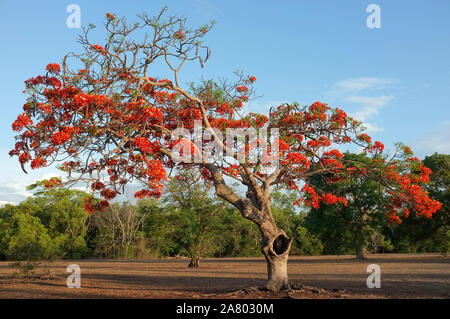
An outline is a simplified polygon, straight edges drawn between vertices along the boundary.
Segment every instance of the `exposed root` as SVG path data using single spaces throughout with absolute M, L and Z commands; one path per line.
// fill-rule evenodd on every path
M 312 286 L 308 286 L 301 283 L 290 282 L 289 287 L 284 287 L 284 289 L 274 290 L 266 285 L 262 286 L 255 286 L 249 287 L 236 291 L 218 295 L 217 296 L 221 297 L 244 298 L 287 298 L 291 299 L 308 298 L 341 298 L 347 296 L 347 292 L 343 289 L 324 289 Z

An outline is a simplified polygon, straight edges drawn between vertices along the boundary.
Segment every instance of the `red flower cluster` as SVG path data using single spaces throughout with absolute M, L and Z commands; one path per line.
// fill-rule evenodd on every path
M 147 197 L 160 197 L 161 194 L 158 192 L 150 190 L 144 189 L 142 189 L 134 194 L 134 197 L 137 198 L 141 199 Z
M 31 168 L 34 169 L 47 166 L 46 165 L 46 160 L 40 157 L 37 157 L 31 161 Z
M 174 34 L 174 38 L 179 39 L 181 41 L 185 40 L 186 38 L 186 34 L 185 34 L 180 30 L 178 31 Z
M 61 179 L 57 178 L 50 178 L 49 180 L 45 181 L 44 186 L 46 188 L 52 188 L 57 186 L 61 186 L 62 184 L 62 183 Z
M 375 141 L 374 145 L 372 145 L 370 144 L 366 149 L 368 152 L 373 153 L 382 153 L 384 149 L 384 144 L 378 141 Z
M 347 115 L 344 111 L 339 109 L 340 108 L 336 108 L 333 113 L 333 114 L 330 119 L 333 123 L 335 123 L 338 127 L 342 127 L 345 125 L 346 121 Z
M 364 143 L 370 144 L 372 140 L 371 141 L 371 137 L 364 133 L 362 134 L 360 134 L 357 138 L 361 141 L 366 142 Z
M 398 173 L 397 168 L 393 165 L 386 168 L 385 176 L 392 182 L 399 185 L 399 192 L 388 191 L 391 196 L 390 202 L 386 205 L 386 209 L 391 212 L 391 215 L 397 216 L 398 212 L 405 208 L 403 204 L 411 205 L 418 215 L 422 215 L 427 218 L 431 218 L 433 214 L 437 212 L 443 205 L 437 201 L 430 198 L 425 190 L 416 183 L 427 183 L 429 180 L 429 175 L 432 174 L 431 170 L 422 164 L 420 164 L 418 171 L 418 176 L 412 173 L 401 175 Z M 397 221 L 397 218 L 390 216 L 393 218 Z M 406 215 L 409 215 L 409 209 L 408 211 Z
M 30 157 L 29 153 L 21 153 L 19 157 L 19 161 L 21 164 L 25 164 L 27 162 L 31 159 L 31 155 Z
M 314 208 L 317 209 L 320 207 L 319 202 L 320 197 L 316 192 L 314 188 L 308 184 L 305 184 L 302 189 L 301 191 L 304 192 L 306 197 L 304 201 L 305 203 L 305 205 L 310 205 Z M 298 202 L 294 203 L 298 205 Z
M 242 93 L 244 93 L 248 91 L 248 87 L 244 86 L 238 86 L 240 87 L 236 87 L 236 91 Z
M 336 149 L 334 149 L 328 152 L 324 152 L 323 155 L 325 157 L 334 157 L 340 159 L 344 158 L 343 157 L 343 154 L 338 150 Z
M 413 155 L 413 153 L 411 149 L 407 146 L 404 146 L 403 148 L 403 152 L 407 155 Z
M 347 206 L 348 203 L 346 198 L 342 197 L 339 197 L 333 194 L 329 193 L 321 196 L 321 200 L 324 204 L 328 205 L 332 205 L 340 203 L 344 205 L 345 206 Z
M 135 145 L 140 148 L 142 152 L 147 153 L 151 151 L 152 149 L 152 145 L 146 138 L 142 137 L 137 137 L 135 141 Z
M 52 136 L 51 141 L 53 145 L 60 145 L 70 140 L 72 134 L 77 134 L 81 131 L 79 129 L 71 126 L 65 126 L 67 127 L 63 127 L 60 131 L 58 131 Z
M 110 200 L 116 197 L 118 193 L 119 192 L 110 189 L 104 188 L 100 193 L 101 196 L 107 200 Z
M 60 65 L 55 63 L 51 63 L 46 66 L 46 70 L 51 73 L 58 74 L 60 71 Z
M 331 205 L 340 204 L 347 206 L 348 204 L 347 199 L 343 197 L 340 197 L 330 193 L 319 195 L 314 188 L 314 187 L 308 184 L 305 184 L 301 191 L 305 193 L 305 200 L 301 199 L 293 204 L 298 205 L 302 200 L 307 205 L 311 206 L 315 209 L 320 209 L 320 202 L 321 202 L 327 205 Z
M 279 147 L 279 151 L 283 153 L 284 153 L 290 149 L 290 145 L 287 143 L 281 138 L 280 138 L 278 142 Z
M 91 50 L 92 49 L 99 52 L 103 55 L 106 55 L 106 53 L 105 49 L 101 46 L 97 44 L 95 44 L 91 46 Z
M 384 148 L 384 144 L 378 141 L 375 141 L 375 143 L 374 148 L 380 152 L 381 153 L 383 152 Z
M 92 214 L 96 212 L 101 212 L 105 210 L 109 205 L 109 202 L 105 200 L 106 201 L 100 201 L 91 197 L 89 198 L 85 198 L 84 201 L 85 202 L 84 206 L 84 210 L 90 214 Z
M 105 186 L 102 182 L 98 181 L 96 181 L 91 184 L 91 188 L 94 190 L 100 190 L 104 188 Z
M 51 139 L 52 144 L 54 145 L 58 145 L 63 144 L 68 141 L 69 141 L 70 137 L 70 134 L 64 131 L 59 131 L 55 133 Z
M 307 142 L 307 146 L 314 149 L 317 148 L 325 146 L 330 146 L 331 144 L 330 140 L 325 136 L 321 136 L 316 140 L 311 140 Z
M 24 113 L 23 113 L 21 114 L 20 114 L 14 122 L 13 121 L 12 128 L 13 130 L 19 132 L 23 129 L 24 126 L 32 125 L 33 123 L 28 114 Z
M 387 215 L 387 219 L 389 223 L 394 225 L 398 225 L 402 223 L 402 221 L 398 215 L 394 213 L 388 213 Z
M 224 169 L 223 170 L 226 175 L 231 176 L 237 177 L 239 173 L 238 166 L 236 165 L 229 165 L 231 166 L 224 167 Z
M 310 166 L 310 162 L 306 156 L 300 153 L 296 152 L 291 152 L 281 161 L 281 165 L 289 165 L 290 167 L 294 167 L 294 166 L 302 172 L 306 172 L 309 168 Z

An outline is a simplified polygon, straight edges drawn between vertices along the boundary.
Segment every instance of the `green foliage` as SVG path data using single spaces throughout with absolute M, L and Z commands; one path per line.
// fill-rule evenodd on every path
M 413 210 L 409 218 L 404 219 L 402 224 L 392 231 L 385 232 L 391 239 L 397 252 L 409 252 L 413 253 L 430 252 L 437 252 L 448 253 L 450 250 L 450 215 L 449 211 L 450 203 L 450 194 L 449 190 L 450 184 L 450 155 L 446 154 L 435 154 L 425 157 L 423 164 L 434 172 L 430 177 L 430 183 L 424 187 L 429 193 L 432 198 L 436 199 L 442 203 L 442 208 L 437 212 L 430 219 L 415 215 Z
M 212 187 L 211 182 L 202 179 L 199 173 L 193 170 L 185 170 L 178 175 L 176 179 L 173 179 L 168 183 L 163 201 L 164 209 L 171 212 L 171 223 L 176 226 L 177 231 L 173 234 L 175 238 L 173 240 L 177 245 L 178 253 L 193 258 L 197 256 L 207 256 L 213 253 L 215 243 L 219 234 L 215 229 L 219 222 L 218 214 L 224 209 L 225 203 L 216 199 L 211 194 Z
M 18 210 L 12 217 L 13 230 L 9 238 L 9 241 L 7 249 L 5 253 L 6 257 L 11 260 L 28 261 L 50 260 L 59 257 L 59 242 L 51 239 L 46 228 L 41 223 L 38 217 L 27 214 Z
M 176 223 L 172 222 L 173 216 L 170 211 L 165 209 L 157 199 L 146 199 L 139 201 L 138 206 L 139 213 L 145 216 L 145 220 L 143 228 L 145 239 L 146 237 L 146 246 L 150 254 L 155 257 L 175 256 L 177 252 L 177 244 L 175 241 L 176 237 L 171 235 L 176 233 L 177 229 Z
M 305 227 L 299 225 L 296 230 L 294 234 L 294 240 L 291 255 L 318 255 L 322 254 L 324 248 L 322 242 L 318 237 L 314 235 Z
M 85 238 L 87 228 L 86 224 L 88 216 L 84 211 L 84 198 L 88 195 L 83 192 L 61 188 L 46 189 L 37 183 L 28 188 L 35 190 L 34 196 L 27 199 L 16 206 L 8 205 L 0 209 L 0 257 L 4 259 L 29 261 L 48 260 L 59 258 L 68 258 L 75 259 L 90 256 L 87 248 Z
M 88 195 L 83 192 L 61 188 L 46 189 L 44 181 L 31 185 L 34 195 L 16 206 L 10 205 L 0 208 L 0 260 L 15 260 L 21 275 L 31 276 L 38 262 L 64 258 L 76 259 L 94 256 L 112 258 L 136 258 L 144 256 L 165 257 L 169 256 L 206 257 L 260 256 L 260 232 L 255 224 L 243 218 L 237 209 L 216 198 L 212 192 L 213 186 L 188 170 L 169 182 L 161 199 L 147 199 L 139 201 L 136 206 L 125 203 L 111 205 L 105 212 L 89 215 L 84 210 L 84 200 Z M 346 196 L 349 206 L 323 205 L 318 210 L 304 211 L 291 204 L 298 199 L 296 193 L 276 191 L 272 194 L 272 212 L 278 226 L 294 239 L 290 255 L 350 254 L 362 248 L 371 253 L 400 252 L 449 252 L 450 246 L 449 211 L 450 155 L 436 154 L 425 158 L 423 163 L 434 171 L 430 183 L 425 186 L 431 197 L 437 199 L 444 205 L 431 219 L 415 215 L 413 211 L 398 227 L 386 223 L 385 216 L 380 204 L 383 200 L 382 191 L 378 184 L 361 179 L 353 179 L 337 184 L 329 184 L 318 178 L 307 181 L 326 193 L 332 189 L 335 194 Z M 344 160 L 367 160 L 366 156 L 346 153 Z
M 218 231 L 220 235 L 216 242 L 217 248 L 214 254 L 215 257 L 235 257 L 260 256 L 261 252 L 260 247 L 260 233 L 256 225 L 250 221 L 243 218 L 238 210 L 228 205 L 224 210 L 220 212 L 219 217 Z
M 88 195 L 81 191 L 62 188 L 57 188 L 53 189 L 42 189 L 36 192 L 34 196 L 21 203 L 21 209 L 32 212 L 46 228 L 53 241 L 58 242 L 63 257 L 70 259 L 77 259 L 85 257 L 89 255 L 89 251 L 87 247 L 85 239 L 87 228 L 86 224 L 89 215 L 84 211 L 84 200 Z
M 152 200 L 143 200 L 139 202 L 139 211 L 145 215 L 144 231 L 150 253 L 154 256 L 160 257 L 167 256 L 210 257 L 259 255 L 259 231 L 250 221 L 244 220 L 237 211 L 221 200 L 216 199 L 211 192 L 213 186 L 207 181 L 202 180 L 199 174 L 189 169 L 180 174 L 177 178 L 170 181 L 165 190 L 165 194 L 160 201 Z
M 294 237 L 294 239 L 291 250 L 291 255 L 317 255 L 322 254 L 323 246 L 319 238 L 310 232 L 305 226 L 305 219 L 306 213 L 298 210 L 296 208 L 292 203 L 297 200 L 297 195 L 292 192 L 286 193 L 278 192 L 274 192 L 272 196 L 272 212 L 277 225 L 284 230 L 289 237 Z
M 375 233 L 380 231 L 385 223 L 385 213 L 381 208 L 380 201 L 382 201 L 382 192 L 379 184 L 373 181 L 363 178 L 354 177 L 338 183 L 331 184 L 327 183 L 325 179 L 319 176 L 308 180 L 311 184 L 325 192 L 332 192 L 340 196 L 345 196 L 348 202 L 348 206 L 329 205 L 331 206 L 323 205 L 318 209 L 312 209 L 307 218 L 306 225 L 311 231 L 319 237 L 324 245 L 324 254 L 347 254 L 353 252 L 360 253 L 367 248 L 369 241 Z M 352 165 L 356 162 L 364 163 L 371 160 L 364 154 L 352 154 L 347 152 L 344 156 L 344 161 L 350 161 Z

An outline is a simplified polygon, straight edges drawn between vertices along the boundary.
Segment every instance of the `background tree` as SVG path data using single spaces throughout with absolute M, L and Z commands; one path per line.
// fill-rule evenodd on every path
M 134 195 L 139 198 L 160 196 L 167 176 L 165 168 L 186 168 L 186 162 L 198 168 L 206 179 L 213 181 L 216 195 L 234 206 L 243 216 L 256 224 L 261 234 L 261 250 L 267 262 L 268 276 L 267 289 L 276 290 L 289 287 L 287 272 L 287 262 L 292 240 L 276 223 L 271 210 L 270 190 L 276 185 L 298 190 L 303 201 L 317 208 L 321 204 L 345 204 L 346 200 L 331 193 L 317 193 L 313 186 L 299 187 L 308 177 L 318 174 L 334 174 L 337 178 L 366 172 L 389 188 L 390 204 L 388 213 L 394 221 L 407 205 L 415 206 L 419 214 L 430 216 L 440 208 L 439 203 L 430 199 L 417 183 L 425 182 L 430 172 L 424 169 L 416 179 L 407 168 L 382 155 L 384 145 L 362 133 L 361 124 L 342 111 L 319 102 L 303 107 L 297 104 L 284 104 L 272 109 L 269 114 L 241 114 L 242 105 L 254 96 L 253 84 L 256 78 L 239 73 L 235 81 L 201 81 L 199 85 L 183 88 L 180 84 L 180 71 L 188 61 L 198 61 L 201 67 L 210 56 L 210 51 L 201 41 L 212 25 L 189 29 L 185 19 L 171 16 L 163 17 L 164 11 L 154 17 L 142 15 L 139 22 L 131 26 L 109 14 L 105 17 L 106 40 L 102 45 L 90 41 L 88 27 L 79 39 L 83 51 L 66 55 L 61 65 L 54 63 L 47 65 L 45 75 L 32 78 L 26 81 L 27 100 L 24 109 L 12 126 L 17 133 L 15 146 L 9 155 L 17 156 L 23 169 L 28 163 L 33 169 L 59 162 L 68 177 L 67 186 L 72 186 L 84 181 L 105 200 L 86 204 L 89 211 L 102 210 L 127 184 L 137 181 L 144 187 Z M 342 166 L 342 153 L 329 147 L 333 144 L 353 143 L 372 153 L 374 161 L 364 167 L 365 171 Z M 259 160 L 247 155 L 252 149 L 241 137 L 264 129 L 278 129 L 280 137 L 261 152 Z M 204 133 L 200 148 L 172 133 L 175 128 L 194 134 L 194 120 L 199 120 Z M 215 147 L 229 156 L 221 159 L 198 158 L 202 148 Z M 162 79 L 151 73 L 156 65 L 166 65 L 172 79 Z M 245 194 L 235 193 L 224 176 L 234 179 L 245 188 Z M 231 128 L 242 128 L 234 140 L 224 141 L 221 137 Z M 142 29 L 146 31 L 147 37 L 140 37 Z M 194 150 L 194 156 L 188 156 L 188 150 Z M 265 139 L 259 138 L 260 146 Z
M 90 195 L 82 191 L 63 188 L 53 188 L 48 186 L 49 180 L 43 180 L 31 185 L 26 189 L 33 191 L 33 196 L 24 201 L 19 205 L 19 209 L 30 213 L 37 217 L 46 229 L 53 242 L 58 242 L 61 257 L 71 259 L 77 259 L 85 257 L 90 253 L 85 239 L 87 232 L 89 220 L 89 216 L 84 209 L 85 201 Z
M 216 227 L 219 237 L 215 242 L 217 249 L 213 256 L 218 257 L 237 257 L 260 256 L 260 244 L 261 242 L 260 233 L 257 226 L 249 220 L 243 219 L 239 211 L 231 205 L 227 205 L 223 211 L 218 215 L 219 221 Z
M 173 212 L 167 209 L 160 200 L 152 198 L 139 200 L 138 204 L 139 214 L 146 216 L 144 220 L 143 230 L 146 241 L 146 246 L 150 255 L 154 257 L 163 257 L 179 255 L 178 246 L 176 242 L 176 236 L 173 235 L 178 231 L 178 225 L 173 221 L 174 217 Z
M 4 259 L 16 261 L 12 266 L 16 266 L 20 269 L 19 275 L 29 276 L 34 275 L 35 268 L 42 261 L 51 261 L 61 256 L 61 252 L 58 241 L 53 241 L 50 237 L 47 230 L 37 217 L 17 207 L 8 205 L 0 210 L 0 254 Z
M 169 195 L 159 200 L 147 199 L 140 200 L 137 207 L 146 215 L 144 229 L 148 252 L 154 257 L 181 256 L 191 257 L 190 247 L 201 234 L 204 227 L 200 227 L 196 224 L 199 217 L 196 206 L 187 211 L 183 211 L 178 205 L 164 201 Z M 259 233 L 257 227 L 249 221 L 242 218 L 239 212 L 234 208 L 219 201 L 210 198 L 206 201 L 213 201 L 214 205 L 201 204 L 200 208 L 207 208 L 215 213 L 210 217 L 199 222 L 208 226 L 207 232 L 202 245 L 207 246 L 200 256 L 209 257 L 218 257 L 255 256 L 259 255 Z M 210 214 L 209 210 L 200 213 Z M 179 182 L 175 178 L 172 182 Z
M 450 155 L 436 153 L 430 156 L 426 156 L 422 162 L 425 166 L 430 168 L 434 173 L 430 176 L 430 183 L 423 186 L 430 194 L 434 198 L 438 200 L 442 203 L 442 208 L 437 216 L 431 219 L 424 218 L 414 210 L 411 211 L 410 217 L 406 219 L 397 227 L 393 229 L 386 229 L 385 233 L 394 243 L 396 251 L 401 252 L 438 252 L 447 253 L 450 249 L 450 220 L 449 216 L 450 198 L 449 188 L 450 182 Z
M 75 259 L 88 256 L 89 252 L 85 239 L 88 219 L 88 215 L 84 209 L 84 200 L 89 195 L 80 191 L 61 188 L 48 188 L 48 179 L 29 186 L 27 190 L 33 190 L 35 194 L 16 206 L 8 205 L 0 209 L 0 257 L 11 260 L 26 260 L 30 261 L 49 260 L 60 258 L 71 258 Z
M 386 215 L 384 211 L 382 186 L 376 181 L 371 179 L 367 179 L 362 176 L 351 176 L 339 182 L 330 185 L 323 179 L 319 179 L 314 176 L 308 180 L 309 183 L 326 192 L 333 191 L 347 199 L 347 205 L 342 205 L 341 207 L 323 206 L 317 209 L 312 208 L 307 218 L 307 222 L 308 226 L 314 233 L 319 235 L 326 248 L 325 253 L 330 254 L 338 254 L 347 253 L 350 248 L 356 255 L 356 259 L 364 259 L 363 251 L 367 248 L 369 241 L 374 241 L 386 223 Z M 368 163 L 373 160 L 365 154 L 354 154 L 346 152 L 343 157 L 346 162 L 353 166 L 356 163 Z
M 100 256 L 111 258 L 125 258 L 130 259 L 142 256 L 145 250 L 143 227 L 145 216 L 139 212 L 138 208 L 125 202 L 124 204 L 115 203 L 111 205 L 100 214 L 96 214 L 91 216 L 90 232 L 93 233 L 91 241 L 95 243 L 95 250 Z
M 214 249 L 214 242 L 219 234 L 214 231 L 215 226 L 219 221 L 217 216 L 219 212 L 223 211 L 225 207 L 225 203 L 212 199 L 211 192 L 213 185 L 209 180 L 202 179 L 200 172 L 190 169 L 183 171 L 168 183 L 164 199 L 168 209 L 173 211 L 179 221 L 174 224 L 179 226 L 177 230 L 177 242 L 181 244 L 181 250 L 186 252 L 191 259 L 189 267 L 199 267 L 200 258 L 206 253 L 208 249 Z
M 305 224 L 306 222 L 307 210 L 301 210 L 298 206 L 292 205 L 298 199 L 296 194 L 292 191 L 288 192 L 276 191 L 272 193 L 272 210 L 274 218 L 278 226 L 286 230 L 286 234 L 293 239 L 291 251 L 291 255 L 318 255 L 322 253 L 323 247 L 321 240 L 307 229 Z

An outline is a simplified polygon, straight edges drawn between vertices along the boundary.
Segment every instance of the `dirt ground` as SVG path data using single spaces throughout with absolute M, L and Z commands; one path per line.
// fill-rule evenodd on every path
M 284 291 L 278 293 L 264 292 L 254 288 L 264 284 L 266 277 L 266 266 L 263 258 L 243 258 L 203 259 L 198 269 L 187 268 L 188 259 L 157 259 L 128 261 L 108 260 L 58 261 L 51 264 L 52 278 L 41 277 L 21 279 L 14 276 L 14 271 L 9 262 L 0 262 L 0 298 L 295 298 L 446 298 L 450 298 L 450 257 L 438 254 L 381 254 L 368 256 L 367 260 L 357 261 L 350 256 L 290 257 L 288 267 L 289 276 L 296 289 L 290 292 Z M 78 264 L 81 269 L 81 289 L 69 289 L 66 285 L 67 274 L 66 267 L 70 264 Z M 368 289 L 366 283 L 369 274 L 365 271 L 369 264 L 378 264 L 381 269 L 381 288 Z

